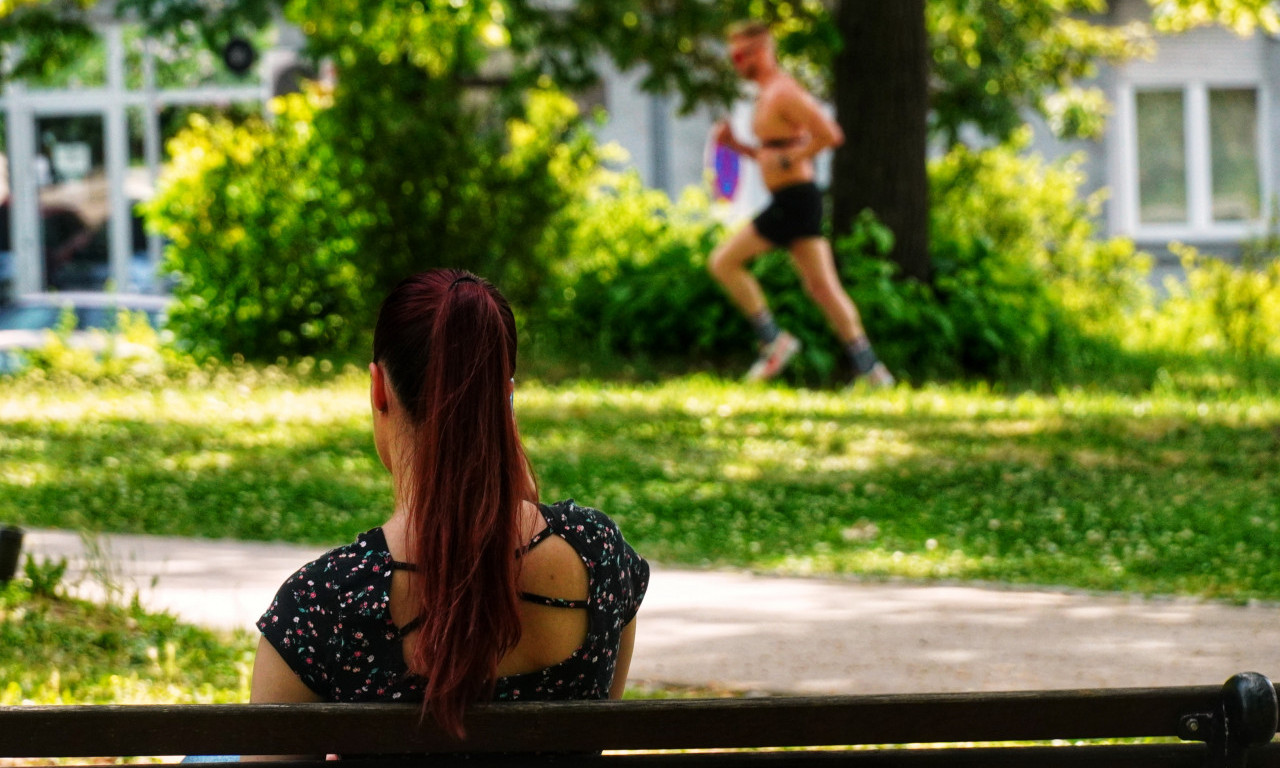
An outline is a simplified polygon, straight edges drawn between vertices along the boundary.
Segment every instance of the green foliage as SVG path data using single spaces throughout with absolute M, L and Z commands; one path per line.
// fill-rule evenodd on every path
M 28 557 L 24 576 L 0 587 L 0 706 L 65 704 L 208 703 L 244 702 L 248 697 L 253 645 L 248 633 L 239 633 L 228 642 L 208 631 L 181 624 L 170 615 L 148 613 L 135 601 L 128 605 L 97 605 L 63 596 L 60 584 L 65 572 L 66 562 L 36 564 Z
M 96 36 L 82 13 L 94 4 L 94 0 L 9 0 L 0 4 L 0 70 L 5 78 L 47 81 L 56 78 L 60 71 L 75 67 L 96 42 Z
M 66 558 L 61 558 L 57 561 L 47 560 L 37 562 L 33 556 L 28 555 L 24 562 L 23 573 L 30 596 L 38 598 L 59 598 L 61 585 L 67 570 L 68 564 Z
M 1120 61 L 1148 51 L 1142 27 L 1113 28 L 1090 21 L 1087 15 L 1106 11 L 1103 0 L 1040 0 L 1012 3 L 999 0 L 931 0 L 926 5 L 931 52 L 933 127 L 949 146 L 956 142 L 965 125 L 1003 141 L 1023 122 L 1021 110 L 1031 107 L 1047 115 L 1064 136 L 1096 135 L 1104 108 L 1094 91 L 1080 90 L 1077 84 L 1095 76 L 1097 60 Z M 592 80 L 597 56 L 608 55 L 623 69 L 644 63 L 643 88 L 679 91 L 686 111 L 699 103 L 725 102 L 737 93 L 736 77 L 725 61 L 721 40 L 727 23 L 740 18 L 760 18 L 774 23 L 782 62 L 818 93 L 828 93 L 834 57 L 841 47 L 841 33 L 829 5 L 809 0 L 738 0 L 726 3 L 681 4 L 676 14 L 653 0 L 580 0 L 564 8 L 521 0 L 511 0 L 509 10 L 512 47 L 561 83 L 577 86 Z M 1233 19 L 1249 18 L 1248 9 L 1237 11 Z
M 502 26 L 504 11 L 501 2 L 441 2 L 437 0 L 410 2 L 383 0 L 372 2 L 357 0 L 291 0 L 282 4 L 287 17 L 302 29 L 313 52 L 321 56 L 332 56 L 343 70 L 369 57 L 385 65 L 402 62 L 418 70 L 431 79 L 474 73 L 492 51 L 505 45 L 506 34 Z
M 1153 8 L 1153 20 L 1157 27 L 1163 31 L 1178 32 L 1210 24 L 1219 24 L 1234 30 L 1240 34 L 1250 34 L 1258 28 L 1273 34 L 1280 30 L 1280 16 L 1271 0 L 1147 0 Z
M 756 343 L 748 323 L 707 270 L 707 257 L 728 233 L 714 216 L 706 195 L 690 189 L 676 202 L 662 192 L 643 188 L 636 174 L 600 171 L 585 199 L 567 210 L 557 229 L 567 235 L 554 244 L 572 255 L 562 263 L 545 306 L 550 346 L 589 352 L 597 358 L 655 362 L 678 359 L 688 366 L 741 366 L 754 354 Z M 789 369 L 790 377 L 815 383 L 828 382 L 842 373 L 843 357 L 820 310 L 804 292 L 789 256 L 780 250 L 760 258 L 750 267 L 766 292 L 776 317 L 806 345 Z M 891 268 L 885 261 L 864 256 L 884 254 L 892 238 L 884 228 L 869 221 L 846 240 L 845 278 L 857 286 L 874 272 L 883 291 L 899 290 L 888 285 Z
M 1080 200 L 1077 192 L 1083 177 L 1074 159 L 1051 164 L 1021 153 L 1022 144 L 1016 143 L 977 152 L 959 146 L 931 166 L 931 249 L 936 271 L 934 286 L 907 300 L 917 306 L 911 310 L 924 327 L 892 333 L 895 338 L 914 338 L 919 345 L 906 359 L 934 362 L 925 368 L 941 373 L 1056 381 L 1069 379 L 1085 364 L 1083 336 L 1105 334 L 1124 313 L 1136 311 L 1148 295 L 1144 287 L 1150 260 L 1125 239 L 1097 240 L 1092 222 L 1100 200 Z
M 1038 0 L 1012 3 L 999 0 L 935 0 L 926 5 L 931 44 L 933 76 L 945 84 L 932 95 L 932 125 L 949 147 L 957 143 L 963 126 L 971 126 L 988 136 L 1005 141 L 1023 123 L 1022 110 L 1028 106 L 1049 115 L 1048 94 L 1072 91 L 1076 83 L 1096 76 L 1097 60 L 1121 61 L 1147 51 L 1141 27 L 1115 28 L 1088 22 L 1084 14 L 1105 12 L 1107 4 L 1101 0 Z M 1069 137 L 1098 127 L 1080 110 L 1090 104 L 1087 97 L 1070 100 L 1078 114 L 1056 122 Z
M 1042 112 L 1050 129 L 1055 136 L 1062 138 L 1076 137 L 1098 140 L 1102 139 L 1111 108 L 1104 91 L 1096 87 L 1071 87 L 1044 96 Z
M 190 361 L 163 345 L 162 338 L 168 335 L 153 328 L 144 312 L 119 311 L 114 327 L 103 329 L 90 329 L 72 337 L 75 321 L 74 311 L 68 306 L 62 314 L 58 326 L 47 332 L 43 346 L 22 352 L 23 368 L 18 375 L 45 380 L 75 380 L 85 382 L 107 381 L 136 382 L 143 379 L 152 379 L 191 365 Z
M 272 11 L 280 6 L 279 0 L 235 0 L 231 2 L 206 3 L 200 2 L 173 2 L 169 0 L 115 0 L 114 11 L 118 18 L 138 19 L 143 21 L 152 36 L 170 40 L 180 46 L 196 43 L 207 49 L 218 51 L 235 36 L 251 37 L 254 30 L 260 30 L 268 25 L 272 19 Z
M 593 138 L 580 126 L 577 108 L 568 98 L 550 89 L 534 89 L 512 103 L 484 98 L 453 78 L 433 78 L 414 66 L 361 59 L 345 70 L 331 109 L 318 116 L 315 129 L 334 157 L 333 173 L 343 192 L 347 217 L 363 217 L 357 247 L 358 263 L 380 297 L 408 274 L 430 267 L 449 266 L 473 270 L 498 284 L 515 305 L 527 307 L 540 295 L 543 281 L 560 255 L 539 247 L 551 220 L 577 193 L 595 162 Z
M 596 355 L 698 360 L 720 353 L 727 343 L 750 344 L 744 325 L 706 270 L 706 258 L 723 231 L 711 217 L 706 196 L 691 189 L 676 203 L 660 191 L 645 189 L 635 172 L 616 173 L 600 169 L 586 195 L 567 210 L 555 229 L 563 236 L 551 245 L 570 255 L 559 263 L 555 285 L 544 306 L 549 328 L 554 329 L 558 345 Z
M 1040 0 L 1012 3 L 999 0 L 931 0 L 926 5 L 931 51 L 933 126 L 948 145 L 956 143 L 963 126 L 1003 141 L 1023 122 L 1021 110 L 1030 107 L 1048 115 L 1065 136 L 1097 135 L 1102 107 L 1095 92 L 1078 90 L 1077 84 L 1095 76 L 1097 60 L 1119 61 L 1147 52 L 1144 30 L 1137 26 L 1116 29 L 1089 21 L 1087 14 L 1106 11 L 1103 0 Z M 735 75 L 725 62 L 721 40 L 727 23 L 740 18 L 761 18 L 773 23 L 778 33 L 782 62 L 818 93 L 828 93 L 832 62 L 841 45 L 841 34 L 829 5 L 809 0 L 738 0 L 726 3 L 682 4 L 675 14 L 653 0 L 580 0 L 565 8 L 521 0 L 511 0 L 509 10 L 512 47 L 562 84 L 581 85 L 593 79 L 596 57 L 607 54 L 623 69 L 644 63 L 643 88 L 679 91 L 688 110 L 698 103 L 724 102 L 736 93 Z M 1252 2 L 1242 3 L 1232 19 L 1248 19 Z M 1049 102 L 1048 95 L 1063 92 L 1068 95 Z
M 864 264 L 846 255 L 843 277 L 866 318 L 884 358 L 915 379 L 977 376 L 996 381 L 1055 386 L 1064 383 L 1151 384 L 1166 375 L 1160 368 L 1202 365 L 1210 356 L 1244 382 L 1273 379 L 1280 353 L 1274 330 L 1280 323 L 1280 266 L 1276 233 L 1248 246 L 1242 263 L 1236 266 L 1181 248 L 1187 279 L 1167 284 L 1167 298 L 1159 299 L 1147 282 L 1152 260 L 1125 238 L 1099 239 L 1095 232 L 1101 197 L 1081 199 L 1077 193 L 1083 178 L 1077 160 L 1070 158 L 1052 163 L 1022 153 L 1024 136 L 1012 143 L 977 152 L 959 146 L 931 165 L 931 252 L 937 276 L 931 286 L 885 279 L 891 270 L 883 264 Z
M 546 74 L 562 87 L 577 89 L 597 79 L 599 61 L 608 56 L 621 70 L 643 67 L 642 88 L 681 93 L 686 111 L 701 103 L 725 103 L 737 95 L 739 84 L 723 53 L 723 33 L 729 21 L 758 17 L 776 25 L 782 60 L 821 93 L 842 37 L 828 5 L 816 0 L 735 0 L 731 2 L 670 4 L 656 0 L 580 0 L 563 6 L 524 0 L 464 2 L 390 0 L 325 2 L 314 0 L 233 0 L 221 3 L 174 3 L 157 0 L 120 0 L 117 12 L 141 19 L 155 35 L 217 47 L 231 37 L 265 25 L 278 10 L 302 28 L 315 55 L 333 57 L 343 70 L 369 56 L 385 65 L 401 60 L 433 77 L 475 74 L 495 52 L 509 50 L 513 89 L 520 90 Z M 1138 29 L 1115 30 L 1089 21 L 1087 14 L 1106 11 L 1103 0 L 1039 0 L 1015 3 L 992 0 L 931 0 L 926 4 L 931 41 L 936 127 L 953 142 L 961 125 L 973 125 L 988 135 L 1004 139 L 1020 121 L 1019 110 L 1028 106 L 1045 110 L 1044 95 L 1071 88 L 1094 73 L 1094 60 L 1127 58 L 1142 50 Z M 1275 28 L 1275 12 L 1262 0 L 1183 0 L 1155 4 L 1154 18 L 1164 28 L 1179 29 L 1201 23 L 1223 22 L 1237 29 Z M 77 0 L 33 2 L 14 27 L 15 38 L 55 42 L 58 36 L 43 30 L 35 15 L 83 22 L 83 17 L 71 12 Z M 43 58 L 28 57 L 32 63 L 62 61 L 51 52 Z
M 640 552 L 664 564 L 731 566 L 792 573 L 988 580 L 1243 599 L 1280 599 L 1276 498 L 1280 491 L 1280 403 L 1272 387 L 1249 392 L 1172 371 L 1164 386 L 1130 395 L 1066 389 L 1047 394 L 1000 394 L 983 385 L 909 388 L 858 396 L 726 383 L 701 376 L 639 386 L 521 383 L 514 402 L 545 499 L 572 497 L 613 514 Z M 320 384 L 277 373 L 246 373 L 215 382 L 144 389 L 109 386 L 89 389 L 0 383 L 0 519 L 31 525 L 338 544 L 390 515 L 391 485 L 369 438 L 367 377 L 356 373 Z M 4 641 L 10 654 L 38 644 Z
M 310 23 L 319 46 L 341 58 L 343 76 L 331 97 L 317 91 L 276 101 L 273 121 L 251 119 L 242 124 L 194 116 L 189 130 L 170 143 L 174 160 L 149 211 L 152 224 L 170 239 L 169 266 L 182 275 L 170 324 L 189 354 L 226 359 L 237 353 L 255 361 L 364 351 L 377 300 L 408 274 L 438 265 L 472 269 L 503 287 L 514 304 L 528 307 L 538 298 L 556 252 L 540 246 L 552 218 L 575 196 L 595 163 L 595 142 L 579 125 L 577 109 L 567 97 L 544 87 L 517 94 L 480 92 L 466 85 L 463 77 L 477 62 L 461 52 L 441 60 L 440 28 L 414 16 L 387 18 L 366 7 L 342 6 Z M 452 28 L 460 42 L 477 45 L 484 14 Z M 434 43 L 411 56 L 395 35 L 417 31 Z M 381 24 L 362 37 L 345 39 L 324 25 Z
M 355 264 L 361 220 L 342 209 L 352 193 L 339 186 L 332 153 L 317 139 L 313 116 L 323 106 L 319 94 L 291 95 L 275 102 L 274 120 L 251 119 L 241 124 L 194 116 L 189 128 L 170 143 L 172 161 L 147 209 L 150 224 L 170 241 L 165 266 L 181 275 L 168 321 L 185 352 L 226 359 L 235 354 L 268 361 L 280 355 L 301 356 L 352 349 L 364 330 L 369 276 Z
M 1280 326 L 1280 261 L 1273 256 L 1259 263 L 1247 258 L 1243 264 L 1232 264 L 1184 246 L 1176 246 L 1174 251 L 1180 254 L 1186 275 L 1185 282 L 1170 279 L 1166 285 L 1169 295 L 1146 319 L 1145 341 L 1152 346 L 1190 350 L 1196 353 L 1224 353 L 1250 368 L 1267 358 L 1280 358 L 1280 338 L 1274 330 Z
M 615 173 L 601 170 L 585 198 L 568 210 L 555 229 L 565 235 L 553 244 L 572 256 L 562 262 L 543 310 L 551 331 L 539 331 L 555 347 L 584 351 L 604 359 L 657 361 L 681 359 L 686 370 L 689 366 L 742 366 L 754 353 L 756 341 L 748 323 L 707 270 L 707 257 L 728 233 L 716 218 L 704 193 L 690 189 L 676 202 L 662 192 L 643 188 L 636 173 Z M 828 382 L 842 374 L 843 356 L 821 312 L 804 291 L 788 255 L 780 250 L 758 259 L 750 268 L 768 295 L 775 316 L 806 345 L 789 369 L 789 377 L 815 383 Z M 842 277 L 860 299 L 878 290 L 903 311 L 910 302 L 902 292 L 914 289 L 893 284 L 891 265 L 879 258 L 891 246 L 891 234 L 868 218 L 843 243 Z M 887 327 L 882 317 L 867 317 L 873 332 Z
M 1138 314 L 1152 299 L 1145 283 L 1150 260 L 1124 239 L 1098 240 L 1091 222 L 1100 200 L 1079 200 L 1077 192 L 1083 178 L 1075 159 L 1052 164 L 1021 154 L 1019 143 L 977 152 L 960 146 L 932 165 L 934 284 L 895 279 L 893 265 L 883 257 L 892 249 L 892 235 L 868 213 L 858 220 L 853 232 L 835 242 L 841 279 L 855 301 L 882 358 L 895 370 L 914 380 L 971 376 L 1045 384 L 1082 378 L 1098 350 L 1086 342 L 1087 337 L 1112 338 L 1119 321 Z M 567 215 L 565 252 L 572 254 L 561 271 L 557 293 L 547 302 L 552 323 L 574 349 L 589 348 L 599 354 L 737 364 L 753 347 L 749 326 L 705 270 L 706 255 L 725 234 L 711 216 L 705 200 L 692 195 L 674 204 L 661 193 L 642 189 L 634 176 L 603 174 L 590 195 Z M 829 382 L 845 375 L 843 357 L 824 316 L 807 296 L 788 257 L 778 251 L 752 265 L 781 324 L 804 341 L 805 350 L 787 376 L 805 383 Z
M 747 18 L 765 19 L 776 27 L 780 58 L 817 91 L 824 92 L 831 63 L 841 41 L 829 11 L 820 0 L 731 0 L 727 2 L 670 4 L 657 0 L 585 0 L 556 7 L 534 0 L 508 0 L 505 17 L 513 51 L 530 66 L 529 74 L 544 74 L 570 89 L 596 81 L 600 59 L 608 56 L 620 70 L 642 69 L 640 83 L 645 90 L 680 93 L 684 112 L 692 111 L 698 104 L 727 104 L 739 95 L 740 84 L 724 53 L 724 32 L 730 23 Z

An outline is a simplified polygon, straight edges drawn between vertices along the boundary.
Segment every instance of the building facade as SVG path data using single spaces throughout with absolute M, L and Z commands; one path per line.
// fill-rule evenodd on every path
M 1105 135 L 1100 141 L 1058 142 L 1040 125 L 1033 150 L 1052 158 L 1083 152 L 1088 180 L 1084 193 L 1105 189 L 1108 196 L 1101 222 L 1106 235 L 1127 237 L 1167 261 L 1169 242 L 1179 242 L 1228 257 L 1239 253 L 1241 242 L 1264 234 L 1275 215 L 1275 194 L 1280 185 L 1280 134 L 1275 130 L 1280 123 L 1280 40 L 1259 32 L 1245 38 L 1223 28 L 1201 28 L 1177 35 L 1156 36 L 1154 57 L 1107 68 L 1098 80 L 1113 107 Z M 1108 20 L 1117 25 L 1150 19 L 1150 6 L 1143 0 L 1121 0 L 1113 4 Z
M 211 51 L 196 57 L 175 57 L 132 26 L 106 15 L 95 21 L 102 39 L 64 79 L 39 86 L 10 81 L 0 96 L 4 138 L 3 162 L 8 173 L 0 174 L 0 292 L 25 293 L 52 290 L 109 288 L 127 292 L 160 290 L 155 271 L 160 255 L 160 242 L 143 231 L 136 205 L 149 197 L 163 161 L 163 137 L 194 108 L 261 110 L 269 94 L 270 79 L 259 75 L 275 63 L 265 56 L 261 66 L 243 75 L 231 74 Z

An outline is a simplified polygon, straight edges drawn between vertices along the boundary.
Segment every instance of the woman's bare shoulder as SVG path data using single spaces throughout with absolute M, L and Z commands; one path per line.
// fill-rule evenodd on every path
M 521 591 L 535 593 L 547 597 L 571 600 L 585 599 L 587 593 L 588 579 L 586 568 L 581 555 L 557 530 L 564 522 L 554 514 L 554 507 L 538 508 L 538 530 L 527 538 L 542 534 L 537 543 L 522 556 L 520 587 Z

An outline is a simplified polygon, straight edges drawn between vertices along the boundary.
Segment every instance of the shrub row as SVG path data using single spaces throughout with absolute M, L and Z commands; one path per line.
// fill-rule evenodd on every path
M 364 354 L 376 300 L 404 273 L 433 266 L 462 266 L 487 275 L 505 289 L 545 353 L 566 359 L 674 361 L 684 368 L 739 366 L 753 351 L 750 328 L 706 272 L 706 258 L 726 232 L 707 196 L 693 189 L 677 200 L 643 186 L 635 173 L 609 170 L 609 153 L 582 130 L 571 101 L 551 91 L 534 91 L 499 127 L 484 124 L 481 112 L 457 108 L 435 121 L 361 118 L 369 101 L 388 102 L 385 94 L 294 95 L 277 102 L 275 120 L 238 124 L 197 118 L 171 147 L 175 159 L 150 210 L 152 223 L 171 241 L 168 262 L 182 277 L 171 322 L 182 349 L 198 358 L 244 356 L 251 360 Z M 883 359 L 908 380 L 973 377 L 1049 385 L 1114 376 L 1143 358 L 1139 381 L 1152 382 L 1161 350 L 1221 353 L 1251 364 L 1280 354 L 1271 328 L 1280 320 L 1280 266 L 1261 258 L 1250 268 L 1233 267 L 1188 252 L 1189 280 L 1160 305 L 1147 285 L 1150 260 L 1125 239 L 1100 239 L 1092 226 L 1101 200 L 1079 197 L 1082 173 L 1076 160 L 1049 163 L 1025 153 L 1021 136 L 1009 144 L 980 151 L 959 148 L 931 164 L 931 254 L 936 275 L 930 285 L 897 279 L 890 259 L 893 236 L 867 213 L 835 246 L 839 270 Z M 829 383 L 847 378 L 838 346 L 782 252 L 753 264 L 779 321 L 806 343 L 791 375 L 803 383 Z M 448 86 L 392 77 L 381 88 L 415 89 L 431 103 L 448 102 Z

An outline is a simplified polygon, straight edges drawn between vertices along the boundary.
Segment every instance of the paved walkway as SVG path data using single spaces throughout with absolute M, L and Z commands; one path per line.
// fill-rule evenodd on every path
M 1061 592 L 890 584 L 767 577 L 720 571 L 694 571 L 655 566 L 650 591 L 640 614 L 632 681 L 778 693 L 886 693 L 1219 684 L 1235 672 L 1252 670 L 1280 680 L 1280 608 L 1273 606 L 1238 607 L 1181 599 L 1146 599 Z M 28 531 L 24 551 L 41 557 L 68 557 L 74 573 L 106 572 L 130 593 L 137 591 L 146 605 L 167 609 L 192 622 L 220 628 L 250 628 L 281 582 L 300 565 L 320 553 L 316 547 L 139 536 L 101 536 L 89 557 L 79 534 L 55 531 Z

